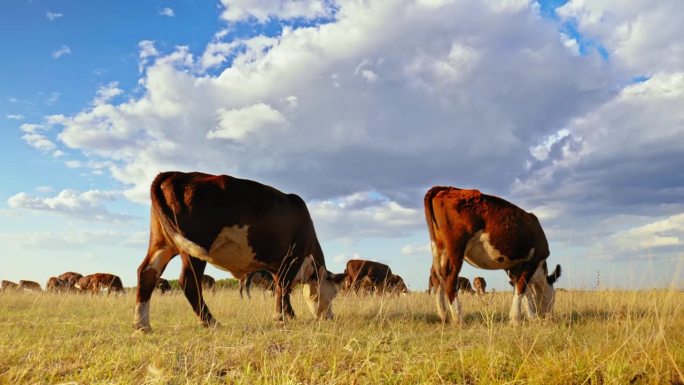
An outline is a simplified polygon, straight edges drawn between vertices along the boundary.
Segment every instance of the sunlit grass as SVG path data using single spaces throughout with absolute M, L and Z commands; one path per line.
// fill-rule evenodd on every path
M 283 324 L 273 321 L 274 299 L 255 290 L 252 300 L 241 300 L 236 291 L 224 290 L 206 298 L 221 327 L 209 330 L 201 328 L 182 294 L 154 295 L 151 309 L 152 335 L 133 334 L 132 324 L 134 295 L 112 296 L 53 295 L 22 293 L 0 294 L 0 383 L 15 384 L 31 383 L 126 384 L 153 383 L 175 384 L 198 383 L 274 384 L 491 384 L 508 383 L 553 384 L 684 384 L 684 293 L 676 291 L 620 292 L 559 292 L 553 318 L 512 327 L 506 322 L 512 295 L 504 292 L 481 297 L 462 295 L 466 324 L 462 327 L 439 324 L 433 298 L 421 292 L 402 297 L 368 297 L 342 296 L 334 302 L 334 321 L 314 321 L 298 292 L 292 300 L 299 319 Z

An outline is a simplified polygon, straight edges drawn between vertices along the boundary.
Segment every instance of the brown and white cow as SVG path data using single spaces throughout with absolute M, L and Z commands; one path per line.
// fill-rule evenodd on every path
M 150 330 L 149 303 L 153 288 L 169 261 L 176 255 L 180 254 L 183 266 L 179 281 L 191 306 L 203 325 L 210 326 L 216 323 L 204 301 L 200 281 L 208 262 L 229 272 L 239 280 L 253 271 L 265 269 L 274 275 L 276 283 L 276 317 L 281 320 L 295 315 L 290 302 L 290 292 L 296 283 L 305 283 L 304 292 L 310 309 L 316 317 L 332 317 L 331 303 L 337 292 L 337 284 L 345 277 L 327 272 L 323 253 L 315 233 L 314 226 L 305 203 L 299 196 L 281 192 L 271 187 L 252 181 L 224 175 L 219 176 L 200 173 L 165 172 L 158 175 L 151 185 L 151 210 L 150 241 L 147 254 L 138 270 L 138 281 L 134 327 L 145 332 Z
M 2 280 L 0 283 L 0 290 L 4 291 L 15 290 L 19 290 L 19 286 L 17 283 L 10 281 L 6 280 Z
M 473 284 L 474 288 L 478 295 L 486 294 L 486 283 L 485 278 L 477 276 L 479 277 L 474 277 L 473 282 Z
M 556 266 L 555 273 L 548 275 L 546 260 L 549 255 L 548 243 L 537 217 L 498 197 L 484 194 L 476 190 L 466 190 L 450 187 L 433 187 L 426 193 L 424 201 L 426 219 L 430 235 L 434 269 L 440 284 L 437 290 L 437 306 L 439 315 L 443 322 L 449 322 L 450 316 L 462 324 L 463 318 L 460 303 L 457 296 L 458 277 L 464 260 L 476 267 L 493 270 L 504 269 L 515 286 L 510 318 L 513 323 L 521 320 L 521 304 L 523 296 L 527 296 L 528 314 L 531 318 L 550 312 L 555 300 L 553 284 L 560 275 L 560 266 Z
M 172 290 L 172 289 L 171 285 L 169 281 L 163 278 L 159 278 L 156 287 L 156 289 L 160 290 L 161 293 L 164 294 Z
M 98 294 L 106 291 L 107 294 L 114 293 L 123 293 L 124 291 L 123 285 L 121 279 L 115 275 L 107 273 L 94 273 L 96 274 L 87 275 L 78 280 L 74 287 L 82 292 L 89 292 L 92 294 Z
M 403 280 L 400 276 L 393 274 L 390 267 L 385 264 L 377 262 L 365 260 L 348 260 L 344 274 L 345 276 L 345 288 L 358 293 L 367 293 L 371 292 L 382 293 L 408 294 L 408 290 Z M 369 288 L 371 283 L 373 287 L 372 291 Z M 361 291 L 361 286 L 365 287 Z
M 241 298 L 243 298 L 243 290 L 246 291 L 247 297 L 251 298 L 250 292 L 252 285 L 256 285 L 264 290 L 274 293 L 275 289 L 275 283 L 272 274 L 266 270 L 261 270 L 254 272 L 250 273 L 245 277 L 239 281 L 239 293 Z
M 33 281 L 27 280 L 20 280 L 19 283 L 19 288 L 24 291 L 35 292 L 42 292 L 42 289 L 39 283 Z
M 69 288 L 68 283 L 62 280 L 57 277 L 50 277 L 47 282 L 45 286 L 46 292 L 53 293 L 59 293 L 69 291 L 70 287 Z
M 470 282 L 467 278 L 463 277 L 458 277 L 457 291 L 463 293 L 467 293 L 471 294 L 475 293 L 472 287 Z M 440 285 L 439 279 L 433 267 L 431 267 L 430 272 L 428 290 L 428 294 L 430 294 L 434 291 L 437 292 L 437 289 Z
M 216 281 L 212 276 L 205 274 L 202 277 L 201 281 L 201 285 L 204 291 L 205 290 L 209 290 L 213 293 L 215 292 L 216 288 Z
M 77 290 L 75 286 L 79 279 L 80 279 L 84 276 L 82 274 L 74 272 L 65 272 L 56 277 L 57 278 L 63 282 L 65 286 L 69 288 L 69 290 Z

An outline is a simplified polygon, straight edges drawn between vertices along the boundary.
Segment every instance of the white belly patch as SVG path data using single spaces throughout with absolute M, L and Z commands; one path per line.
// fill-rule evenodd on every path
M 468 242 L 465 251 L 465 260 L 470 264 L 478 268 L 494 270 L 499 269 L 509 269 L 518 265 L 521 261 L 511 261 L 508 256 L 502 254 L 490 243 L 489 234 L 479 230 Z M 534 253 L 534 247 L 529 252 L 527 259 L 531 258 Z
M 255 259 L 256 254 L 249 244 L 248 237 L 249 226 L 239 226 L 235 225 L 230 227 L 224 227 L 214 240 L 208 253 L 203 259 L 221 269 L 229 271 L 235 278 L 240 279 L 250 272 L 260 269 L 264 267 L 263 263 L 259 262 Z

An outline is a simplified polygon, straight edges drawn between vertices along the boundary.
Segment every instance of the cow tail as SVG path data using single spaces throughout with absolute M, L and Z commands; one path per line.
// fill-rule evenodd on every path
M 202 256 L 208 254 L 205 249 L 185 237 L 182 233 L 178 224 L 176 212 L 168 205 L 162 189 L 162 184 L 174 175 L 172 173 L 159 173 L 151 185 L 151 198 L 152 214 L 158 221 L 161 227 L 165 237 L 171 244 L 175 246 L 179 253 L 186 253 L 192 256 Z
M 433 204 L 433 200 L 436 194 L 445 189 L 445 187 L 440 186 L 436 186 L 429 189 L 424 198 L 424 204 L 426 220 L 431 240 L 433 243 L 435 240 L 435 227 L 439 228 L 436 222 L 434 217 L 435 217 Z

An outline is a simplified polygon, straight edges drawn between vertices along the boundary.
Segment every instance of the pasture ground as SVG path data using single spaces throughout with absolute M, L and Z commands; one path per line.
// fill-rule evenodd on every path
M 511 327 L 507 321 L 512 293 L 497 293 L 482 297 L 462 295 L 466 324 L 462 327 L 439 324 L 433 298 L 422 292 L 398 298 L 342 296 L 334 302 L 335 321 L 314 321 L 297 290 L 292 302 L 299 319 L 283 324 L 273 321 L 273 298 L 256 290 L 251 300 L 241 300 L 235 290 L 223 290 L 207 296 L 207 302 L 222 326 L 211 330 L 200 328 L 183 294 L 153 295 L 151 311 L 152 335 L 133 334 L 134 294 L 120 296 L 58 295 L 23 293 L 0 293 L 0 384 L 11 384 L 345 384 L 684 384 L 684 293 L 677 291 L 617 292 L 558 292 L 554 317 Z

